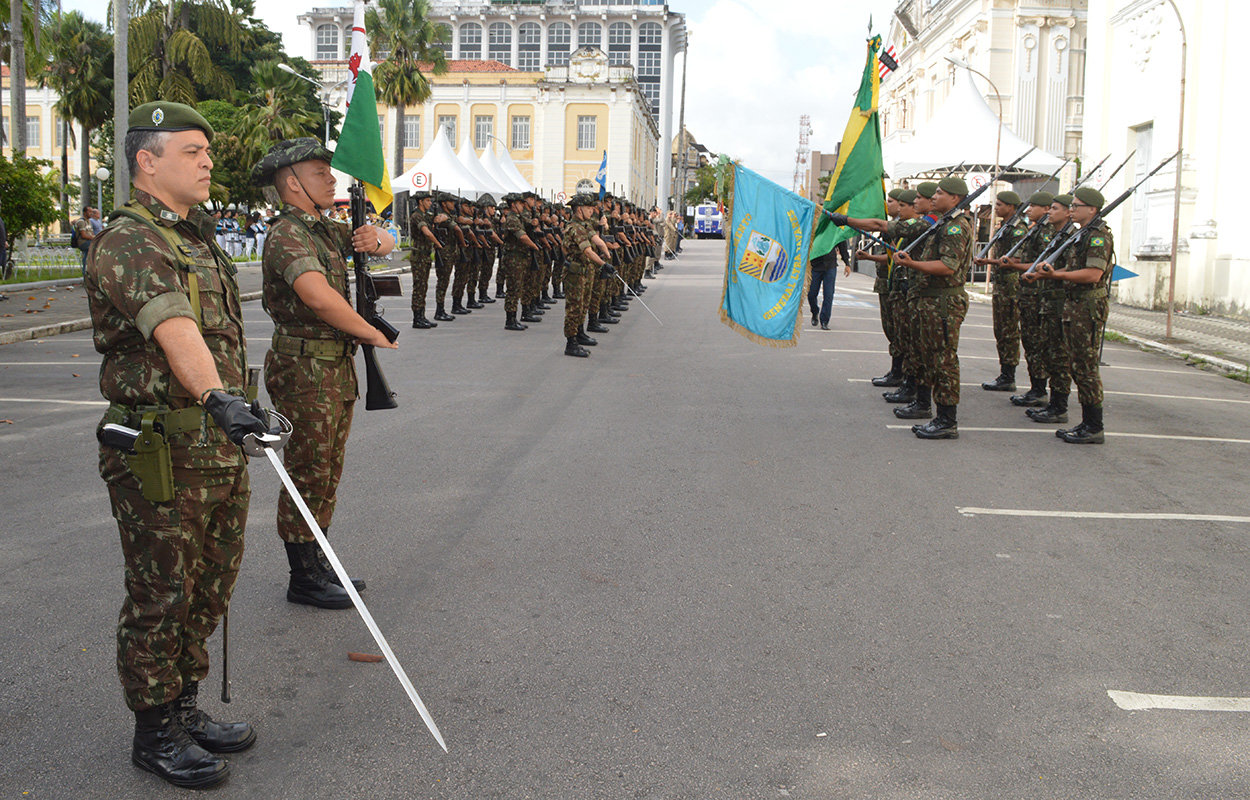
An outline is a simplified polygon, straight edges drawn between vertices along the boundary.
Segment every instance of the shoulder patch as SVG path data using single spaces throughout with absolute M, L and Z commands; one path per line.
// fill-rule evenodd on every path
M 955 235 L 961 233 L 961 226 L 958 224 L 953 224 L 948 227 L 946 233 L 949 235 Z
M 1093 237 L 1090 241 L 1090 245 L 1094 247 L 1100 247 L 1105 245 L 1105 239 L 1101 237 Z
M 1018 227 L 1013 230 L 1013 236 L 1018 237 L 1024 235 L 1025 231 L 1026 230 Z

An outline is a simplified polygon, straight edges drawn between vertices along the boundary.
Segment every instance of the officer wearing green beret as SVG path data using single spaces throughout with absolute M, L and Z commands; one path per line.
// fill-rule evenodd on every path
M 219 754 L 245 750 L 257 736 L 248 723 L 218 723 L 197 707 L 198 687 L 210 671 L 206 642 L 226 612 L 240 567 L 250 490 L 241 444 L 246 434 L 268 431 L 263 411 L 245 400 L 256 388 L 249 385 L 244 331 L 234 265 L 215 241 L 215 221 L 198 207 L 210 197 L 212 127 L 197 111 L 182 104 L 158 101 L 137 106 L 129 117 L 124 149 L 134 186 L 133 200 L 113 213 L 88 254 L 85 279 L 97 351 L 103 354 L 99 388 L 109 407 L 98 429 L 100 474 L 106 483 L 124 555 L 126 596 L 119 617 L 117 663 L 126 703 L 136 716 L 131 762 L 179 787 L 209 787 L 226 779 L 230 766 Z M 106 423 L 140 431 L 133 445 L 112 446 Z
M 880 245 L 874 244 L 857 257 L 876 263 L 876 272 L 872 291 L 877 294 L 879 310 L 883 331 L 887 337 L 888 347 L 892 360 L 891 368 L 883 375 L 872 379 L 872 386 L 897 386 L 901 381 L 901 357 L 893 312 L 888 296 L 890 285 L 890 268 L 893 261 L 888 258 L 886 249 Z M 887 218 L 891 220 L 899 220 L 899 195 L 906 190 L 896 187 L 887 193 L 886 206 Z M 815 326 L 819 321 L 814 309 L 812 322 Z
M 1027 232 L 1027 226 L 1018 219 L 999 235 L 988 258 L 976 258 L 973 263 L 990 268 L 990 278 L 993 285 L 992 304 L 993 329 L 1000 363 L 1000 374 L 994 380 L 982 383 L 982 388 L 989 391 L 1016 391 L 1015 374 L 1019 362 L 1021 335 L 1018 297 L 1019 289 L 1019 273 L 1003 266 L 999 261 Z M 1001 191 L 996 196 L 995 215 L 1005 225 L 1016 213 L 1023 200 L 1014 191 Z
M 1040 423 L 1062 423 L 1068 420 L 1068 402 L 1071 389 L 1070 357 L 1068 352 L 1063 323 L 1063 313 L 1066 296 L 1062 285 L 1054 281 L 1041 280 L 1044 276 L 1040 269 L 1040 263 L 1036 261 L 1028 264 L 1022 280 L 1039 284 L 1046 371 L 1049 377 L 1050 398 L 1044 409 L 1026 408 L 1028 418 Z M 1046 245 L 1063 236 L 1071 229 L 1072 216 L 1071 212 L 1072 194 L 1054 195 L 1048 216 L 1052 231 Z
M 412 199 L 415 204 L 409 220 L 411 247 L 409 256 L 413 286 L 411 304 L 413 315 L 412 327 L 416 329 L 428 329 L 437 327 L 437 323 L 429 320 L 424 313 L 427 296 L 432 252 L 442 247 L 433 231 L 434 215 L 431 210 L 433 205 L 433 195 L 426 190 L 412 193 Z
M 252 178 L 282 205 L 273 222 L 262 261 L 263 305 L 275 325 L 270 349 L 265 358 L 265 386 L 277 410 L 291 422 L 296 431 L 283 452 L 289 475 L 322 529 L 329 532 L 358 390 L 354 359 L 357 343 L 392 349 L 397 347 L 356 312 L 349 300 L 348 278 L 355 252 L 384 256 L 393 249 L 394 240 L 385 230 L 366 224 L 352 231 L 347 224 L 332 220 L 324 213 L 334 206 L 336 180 L 331 171 L 331 153 L 314 138 L 303 138 L 279 142 L 253 167 Z M 277 531 L 284 544 L 290 568 L 287 600 L 320 608 L 349 608 L 352 603 L 289 494 L 282 490 L 278 496 Z
M 1019 299 L 1021 340 L 1030 380 L 1030 389 L 1024 394 L 1010 397 L 1012 404 L 1027 407 L 1040 407 L 1046 405 L 1048 374 L 1045 363 L 1045 340 L 1041 309 L 1041 285 L 1033 281 L 1019 281 Z M 1001 265 L 1018 273 L 1023 271 L 1035 260 L 1053 237 L 1054 230 L 1047 219 L 1054 194 L 1044 191 L 1039 191 L 1030 196 L 1025 214 L 1029 227 L 1019 248 L 1012 256 L 1000 259 Z
M 1093 222 L 1105 203 L 1103 195 L 1093 187 L 1083 186 L 1076 190 L 1070 205 L 1073 222 L 1081 226 L 1080 235 L 1075 244 L 1062 254 L 1060 265 L 1040 264 L 1039 270 L 1044 278 L 1064 286 L 1063 328 L 1073 377 L 1082 409 L 1082 422 L 1073 429 L 1055 431 L 1066 443 L 1104 443 L 1103 390 L 1099 368 L 1102 335 L 1108 312 L 1108 293 L 1114 260 L 1114 244 L 1109 227 L 1103 221 Z

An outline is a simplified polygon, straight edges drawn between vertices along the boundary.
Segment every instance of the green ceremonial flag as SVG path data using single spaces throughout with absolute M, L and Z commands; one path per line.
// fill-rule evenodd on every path
M 352 35 L 352 53 L 348 63 L 353 76 L 349 91 L 347 112 L 331 163 L 333 168 L 359 179 L 364 185 L 366 194 L 379 215 L 391 204 L 393 197 L 383 149 L 377 111 L 376 94 L 369 65 L 370 59 L 364 28 L 364 4 L 357 0 Z
M 880 35 L 868 41 L 867 59 L 856 100 L 843 136 L 837 162 L 824 203 L 827 212 L 845 214 L 851 217 L 885 219 L 887 215 L 881 131 L 878 114 L 879 78 L 876 58 L 882 42 Z M 811 248 L 810 257 L 815 258 L 827 254 L 839 243 L 856 235 L 853 229 L 834 225 L 822 214 Z

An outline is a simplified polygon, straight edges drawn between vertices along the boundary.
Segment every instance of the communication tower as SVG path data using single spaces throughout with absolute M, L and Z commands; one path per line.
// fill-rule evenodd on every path
M 804 191 L 811 151 L 809 142 L 811 133 L 810 115 L 802 115 L 800 119 L 799 134 L 799 143 L 796 153 L 796 163 L 792 188 L 797 194 Z

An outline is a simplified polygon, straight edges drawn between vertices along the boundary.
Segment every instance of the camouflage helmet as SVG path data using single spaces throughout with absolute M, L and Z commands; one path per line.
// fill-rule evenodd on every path
M 582 193 L 580 194 L 576 194 L 567 201 L 568 206 L 572 208 L 577 208 L 583 206 L 590 206 L 594 205 L 596 201 L 594 196 L 589 194 Z
M 309 137 L 302 137 L 295 139 L 285 140 L 273 146 L 253 168 L 251 174 L 254 183 L 262 186 L 271 183 L 276 172 L 281 168 L 312 160 L 331 162 L 333 154 L 319 140 Z
M 432 197 L 431 192 L 424 190 L 412 192 L 410 196 L 413 201 L 418 201 Z
M 440 203 L 447 202 L 457 202 L 458 200 L 457 196 L 445 191 L 437 191 L 434 196 L 436 201 Z
M 481 194 L 475 203 L 480 207 L 494 207 L 496 204 L 492 195 L 488 194 Z

